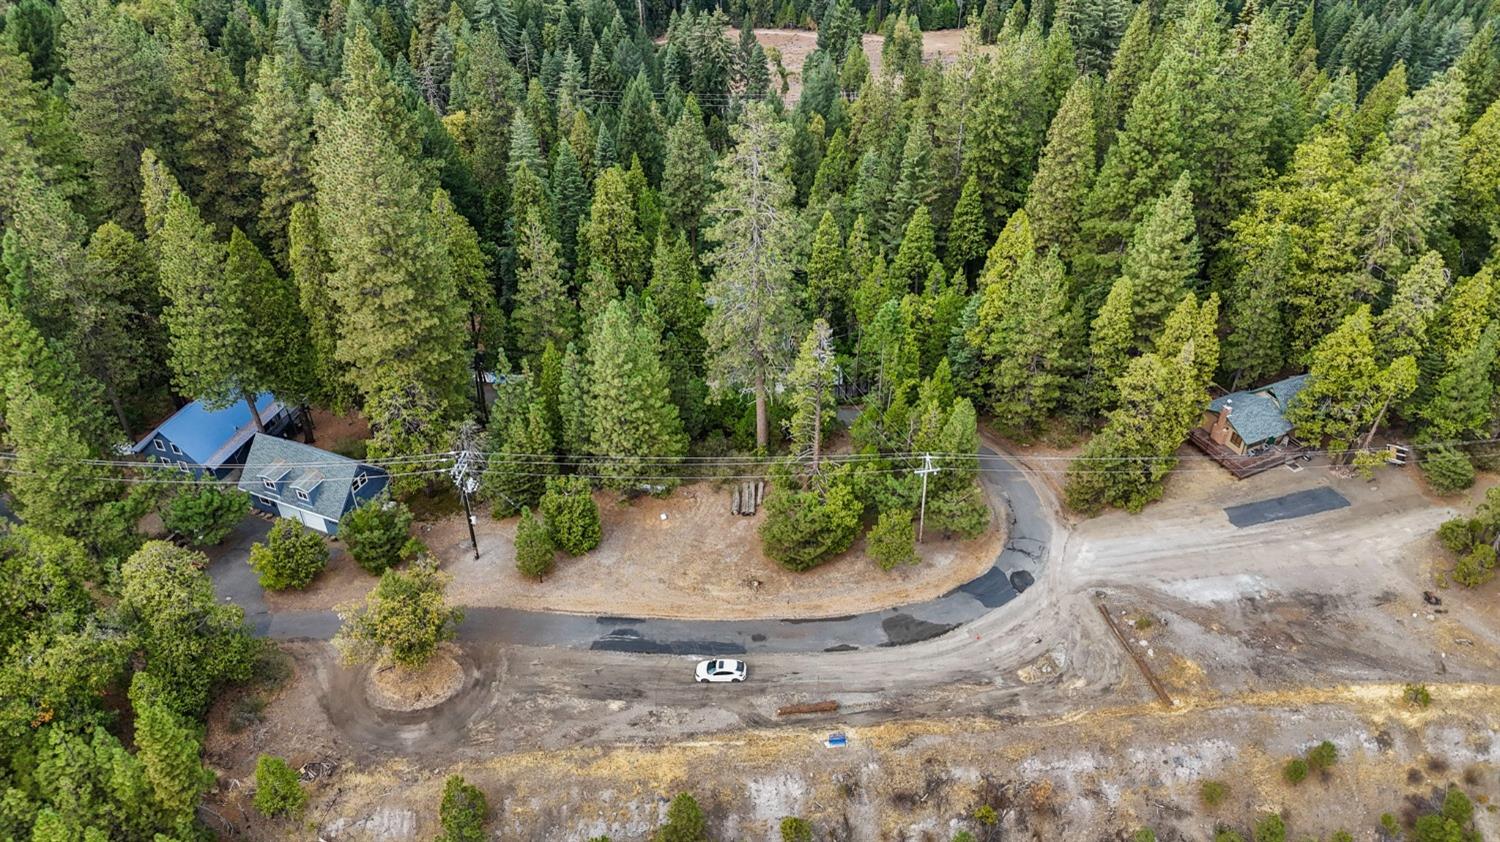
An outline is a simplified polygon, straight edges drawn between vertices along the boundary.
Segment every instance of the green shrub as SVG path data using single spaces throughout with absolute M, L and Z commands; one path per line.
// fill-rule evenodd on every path
M 463 612 L 448 607 L 445 592 L 450 577 L 438 571 L 435 562 L 427 560 L 416 563 L 407 571 L 386 570 L 363 604 L 338 608 L 342 625 L 333 642 L 347 663 L 369 663 L 386 658 L 403 667 L 420 667 L 428 661 L 441 643 L 454 637 Z
M 1131 842 L 1157 842 L 1157 837 L 1154 831 L 1150 828 L 1146 827 L 1142 827 L 1135 831 L 1131 838 Z
M 1225 783 L 1218 780 L 1210 780 L 1202 783 L 1200 790 L 1200 797 L 1203 803 L 1210 808 L 1220 806 L 1228 797 L 1231 788 Z
M 1263 816 L 1256 824 L 1253 830 L 1253 842 L 1286 842 L 1286 826 L 1280 815 L 1274 813 Z
M 996 810 L 991 806 L 986 804 L 978 807 L 973 812 L 972 817 L 975 822 L 985 827 L 995 827 L 999 822 L 999 816 Z
M 789 484 L 776 487 L 768 496 L 765 506 L 767 516 L 759 531 L 766 554 L 790 570 L 805 571 L 848 549 L 857 535 L 863 507 L 847 483 L 839 479 L 829 479 L 824 490 L 799 490 Z
M 256 543 L 250 549 L 249 564 L 256 572 L 262 587 L 273 590 L 305 587 L 325 568 L 329 555 L 329 550 L 321 534 L 294 520 L 279 517 L 269 531 L 266 543 Z
M 953 835 L 951 842 L 976 842 L 976 840 L 972 833 L 966 830 L 962 830 Z
M 435 842 L 482 842 L 486 837 L 484 826 L 488 812 L 488 803 L 482 791 L 467 782 L 459 775 L 451 775 L 446 779 L 440 809 L 440 821 L 443 832 Z
M 570 556 L 579 556 L 597 547 L 601 541 L 602 533 L 599 509 L 593 498 L 588 480 L 578 476 L 549 478 L 539 504 L 539 512 L 545 522 L 548 533 L 554 545 Z
M 1392 814 L 1387 812 L 1380 816 L 1379 823 L 1383 831 L 1390 837 L 1394 839 L 1399 839 L 1400 826 L 1396 817 Z
M 515 541 L 516 567 L 524 575 L 534 577 L 541 581 L 552 568 L 556 551 L 546 525 L 541 521 L 533 517 L 529 508 L 523 506 L 517 527 Z
M 1473 485 L 1475 478 L 1475 468 L 1466 453 L 1450 447 L 1436 447 L 1426 452 L 1420 464 L 1423 471 L 1434 490 L 1445 495 L 1456 493 Z
M 1468 825 L 1473 820 L 1473 802 L 1462 790 L 1456 787 L 1450 787 L 1446 793 L 1441 813 L 1443 817 L 1460 825 Z
M 217 545 L 245 518 L 250 508 L 250 496 L 246 492 L 220 485 L 203 484 L 188 487 L 174 494 L 169 500 L 162 514 L 163 524 L 169 531 L 185 538 L 193 545 L 199 547 Z
M 1232 829 L 1221 829 L 1214 836 L 1213 842 L 1244 842 L 1243 835 Z
M 1308 769 L 1315 771 L 1323 770 L 1334 766 L 1338 759 L 1338 749 L 1332 742 L 1324 740 L 1308 751 L 1306 756 Z
M 258 757 L 255 769 L 256 789 L 253 800 L 254 807 L 263 815 L 270 817 L 300 814 L 306 804 L 307 796 L 301 785 L 298 775 L 282 758 L 263 754 Z
M 869 532 L 867 538 L 867 552 L 883 570 L 889 571 L 901 565 L 914 564 L 919 560 L 915 551 L 915 528 L 913 522 L 913 513 L 909 510 L 901 509 L 881 513 L 876 524 Z
M 1455 565 L 1452 574 L 1454 580 L 1465 587 L 1477 587 L 1489 581 L 1494 575 L 1497 555 L 1495 550 L 1490 544 L 1479 544 L 1461 557 Z
M 780 826 L 780 835 L 782 842 L 813 842 L 813 829 L 810 823 L 798 817 L 789 816 L 782 819 Z
M 1339 830 L 1330 835 L 1328 842 L 1355 842 L 1353 835 L 1349 832 L 1345 830 Z
M 1294 758 L 1286 763 L 1283 768 L 1283 777 L 1286 782 L 1293 785 L 1299 784 L 1307 777 L 1309 769 L 1307 761 L 1300 758 Z
M 691 794 L 681 793 L 672 800 L 668 810 L 666 821 L 657 831 L 653 837 L 653 842 L 708 842 L 706 820 L 699 805 Z
M 414 542 L 409 533 L 413 515 L 405 505 L 383 495 L 352 510 L 343 516 L 339 528 L 338 536 L 345 544 L 356 563 L 368 572 L 378 575 L 402 562 L 414 558 L 421 545 Z
M 1404 686 L 1403 693 L 1403 700 L 1420 708 L 1426 708 L 1431 704 L 1432 698 L 1429 689 L 1424 684 L 1417 684 L 1409 683 Z
M 1460 518 L 1453 518 L 1441 524 L 1437 533 L 1440 540 L 1449 551 L 1455 554 L 1463 554 L 1473 547 L 1476 541 L 1470 519 Z

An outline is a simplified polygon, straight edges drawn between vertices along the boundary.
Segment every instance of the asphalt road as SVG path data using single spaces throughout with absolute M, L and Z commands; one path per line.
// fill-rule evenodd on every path
M 1009 519 L 1007 542 L 990 569 L 972 581 L 934 599 L 902 607 L 847 616 L 812 620 L 694 621 L 561 614 L 494 607 L 466 608 L 459 638 L 470 642 L 554 646 L 598 651 L 709 656 L 730 654 L 835 652 L 899 646 L 931 639 L 978 619 L 1017 596 L 1010 578 L 1019 571 L 1038 579 L 1053 535 L 1052 520 L 1019 465 L 984 446 L 980 458 L 986 471 L 980 475 L 998 516 Z M 246 562 L 250 545 L 262 537 L 268 524 L 252 518 L 233 534 L 208 568 L 220 598 L 240 604 L 256 634 L 277 639 L 331 639 L 340 621 L 332 611 L 269 611 L 256 578 Z

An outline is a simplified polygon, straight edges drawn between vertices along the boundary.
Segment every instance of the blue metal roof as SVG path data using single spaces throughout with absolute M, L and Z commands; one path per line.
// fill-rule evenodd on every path
M 244 400 L 240 400 L 223 409 L 210 411 L 201 401 L 195 401 L 183 407 L 135 445 L 136 453 L 143 452 L 155 435 L 159 434 L 180 448 L 187 457 L 197 464 L 216 469 L 215 458 L 220 463 L 254 432 L 249 409 Z M 264 423 L 270 421 L 282 408 L 271 393 L 263 393 L 256 398 L 256 406 Z

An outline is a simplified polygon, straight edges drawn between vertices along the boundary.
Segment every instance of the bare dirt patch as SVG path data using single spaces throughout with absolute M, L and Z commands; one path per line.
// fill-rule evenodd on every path
M 807 58 L 816 48 L 817 33 L 809 30 L 763 28 L 755 30 L 756 41 L 765 49 L 775 48 L 782 55 L 782 63 L 788 74 L 788 91 L 784 98 L 785 103 L 794 104 L 799 100 L 802 88 L 802 71 Z M 952 62 L 962 50 L 965 29 L 951 29 L 923 32 L 923 60 Z M 862 36 L 862 48 L 869 62 L 872 75 L 878 76 L 882 67 L 881 55 L 883 36 L 866 34 Z M 726 36 L 735 42 L 739 37 L 739 28 L 726 28 Z M 776 82 L 774 64 L 771 69 L 773 86 Z M 979 47 L 983 51 L 993 47 Z
M 968 542 L 931 535 L 919 547 L 920 563 L 886 572 L 865 555 L 863 539 L 845 553 L 812 570 L 792 573 L 764 555 L 757 531 L 765 516 L 741 517 L 730 513 L 730 491 L 702 483 L 682 487 L 666 498 L 643 497 L 625 501 L 608 492 L 596 492 L 604 528 L 600 547 L 578 558 L 559 557 L 556 569 L 542 582 L 523 576 L 515 569 L 513 540 L 516 518 L 499 521 L 480 515 L 477 526 L 481 555 L 475 560 L 462 516 L 441 521 L 419 535 L 455 578 L 450 591 L 462 605 L 494 605 L 563 612 L 686 619 L 735 619 L 839 616 L 923 601 L 971 581 L 990 567 L 1004 543 L 999 529 Z
M 414 711 L 433 707 L 451 698 L 462 686 L 464 678 L 463 670 L 449 651 L 440 651 L 425 665 L 415 668 L 404 668 L 395 664 L 381 664 L 370 670 L 366 680 L 366 691 L 371 703 L 385 710 Z

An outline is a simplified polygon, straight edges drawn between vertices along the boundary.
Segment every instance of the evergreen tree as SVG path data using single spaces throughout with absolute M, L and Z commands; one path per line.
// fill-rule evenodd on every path
M 658 356 L 659 339 L 650 326 L 637 317 L 622 301 L 611 302 L 592 328 L 588 349 L 590 376 L 586 411 L 590 421 L 589 451 L 601 458 L 600 471 L 606 484 L 620 489 L 644 481 L 658 482 L 673 466 L 671 458 L 685 454 L 687 443 L 677 411 L 671 401 L 668 374 Z
M 557 227 L 560 265 L 566 272 L 576 267 L 579 222 L 588 209 L 589 195 L 579 162 L 570 144 L 561 142 L 554 160 L 549 187 L 553 203 L 553 218 Z
M 538 504 L 546 487 L 546 479 L 557 471 L 549 455 L 555 450 L 549 414 L 542 400 L 532 400 L 523 411 L 508 419 L 503 428 L 497 425 L 491 443 L 492 450 L 483 479 L 483 493 L 492 500 L 495 517 L 505 517 Z
M 140 154 L 148 147 L 160 145 L 165 138 L 169 99 L 161 55 L 140 24 L 108 0 L 66 0 L 59 5 L 65 15 L 62 33 L 66 68 L 72 83 L 67 92 L 70 121 L 78 137 L 79 151 L 91 170 L 89 182 L 94 210 L 129 229 L 140 230 Z
M 996 285 L 986 288 L 979 312 L 978 334 L 982 337 L 982 357 L 987 363 L 992 411 L 998 426 L 1012 436 L 1032 433 L 1051 413 L 1061 397 L 1068 352 L 1066 345 L 1071 315 L 1063 267 L 1054 253 L 1043 257 L 1027 255 L 1018 266 L 1015 279 L 1006 287 Z M 1005 295 L 997 300 L 997 292 L 1004 289 Z
M 984 267 L 978 278 L 978 288 L 981 293 L 997 295 L 999 300 L 1004 300 L 1021 264 L 1031 256 L 1038 253 L 1028 214 L 1022 209 L 1011 215 L 995 242 L 987 253 Z M 992 287 L 998 288 L 996 292 L 988 293 Z
M 231 225 L 248 226 L 255 217 L 255 179 L 249 163 L 251 154 L 245 98 L 242 88 L 222 56 L 210 49 L 207 39 L 187 15 L 178 15 L 172 25 L 171 42 L 164 54 L 169 86 L 175 104 L 171 124 L 175 139 L 172 161 L 190 195 L 194 196 L 208 218 L 223 229 Z
M 1194 285 L 1199 266 L 1200 254 L 1192 210 L 1192 201 L 1187 174 L 1182 174 L 1169 192 L 1154 202 L 1134 234 L 1122 264 L 1122 276 L 1131 280 L 1137 340 L 1143 345 L 1158 333 L 1169 312 Z
M 620 161 L 639 160 L 649 181 L 656 184 L 661 178 L 666 154 L 662 136 L 664 130 L 652 91 L 644 69 L 626 87 L 620 106 L 616 141 Z
M 312 204 L 300 203 L 292 207 L 287 231 L 288 249 L 287 261 L 292 279 L 296 287 L 300 306 L 308 325 L 308 340 L 312 369 L 311 381 L 317 389 L 312 401 L 319 405 L 341 408 L 352 402 L 345 364 L 337 358 L 337 339 L 340 320 L 335 303 L 329 289 L 329 280 L 332 269 L 319 226 L 317 211 Z
M 564 352 L 558 402 L 558 411 L 561 418 L 560 441 L 564 456 L 579 457 L 589 453 L 592 426 L 588 414 L 588 394 L 589 386 L 586 361 L 571 341 Z
M 697 244 L 704 211 L 712 192 L 713 151 L 705 134 L 703 116 L 695 98 L 689 96 L 680 115 L 667 134 L 662 191 L 663 201 L 668 220 L 676 227 L 686 232 L 691 242 Z
M 1136 332 L 1134 324 L 1133 286 L 1129 277 L 1120 277 L 1111 288 L 1108 296 L 1093 321 L 1089 344 L 1090 363 L 1089 376 L 1090 407 L 1097 411 L 1105 411 L 1114 407 L 1118 399 L 1115 383 L 1125 371 L 1130 361 L 1132 349 L 1136 347 Z
M 285 64 L 287 70 L 303 78 L 314 79 L 322 78 L 328 56 L 326 43 L 321 34 L 308 20 L 308 12 L 302 0 L 284 0 L 279 4 L 275 29 L 275 64 Z M 272 62 L 262 61 L 262 67 Z
M 1494 415 L 1493 402 L 1494 387 L 1491 375 L 1497 359 L 1497 331 L 1493 326 L 1486 329 L 1478 343 L 1439 379 L 1432 391 L 1432 397 L 1416 412 L 1422 424 L 1421 437 L 1426 441 L 1450 442 L 1482 437 L 1490 430 Z
M 834 418 L 836 406 L 833 389 L 838 375 L 830 327 L 826 320 L 818 318 L 803 341 L 788 378 L 792 415 L 788 422 L 788 432 L 793 454 L 798 460 L 807 459 L 812 474 L 817 474 L 822 453 L 822 432 L 825 425 Z
M 191 825 L 190 817 L 196 809 L 199 799 L 213 782 L 214 775 L 204 767 L 200 759 L 200 740 L 197 726 L 180 716 L 155 698 L 159 692 L 150 676 L 138 672 L 132 682 L 130 695 L 135 714 L 134 738 L 138 756 L 150 785 L 154 801 L 170 814 L 179 817 L 184 825 Z
M 917 207 L 905 229 L 899 248 L 889 270 L 889 280 L 906 290 L 919 291 L 934 268 L 941 268 L 936 256 L 934 232 L 929 211 L 925 204 Z
M 904 228 L 918 208 L 930 209 L 936 197 L 936 182 L 932 168 L 932 141 L 928 127 L 920 115 L 915 115 L 909 122 L 904 146 L 901 154 L 899 175 L 889 207 L 890 219 L 886 226 L 887 230 L 895 231 Z
M 947 263 L 950 269 L 964 272 L 966 278 L 970 276 L 979 259 L 986 254 L 987 226 L 982 205 L 978 177 L 971 173 L 965 181 L 950 222 L 946 245 Z
M 1095 82 L 1085 75 L 1076 80 L 1068 91 L 1048 131 L 1048 140 L 1026 198 L 1026 213 L 1031 222 L 1037 247 L 1042 250 L 1055 247 L 1066 260 L 1073 255 L 1084 219 L 1084 208 L 1094 178 L 1096 155 L 1096 117 L 1094 103 Z
M 96 230 L 89 241 L 85 269 L 74 288 L 74 295 L 88 304 L 76 310 L 74 327 L 78 359 L 86 364 L 86 370 L 103 388 L 122 431 L 129 432 L 131 426 L 124 407 L 127 399 L 137 398 L 158 384 L 150 374 L 159 369 L 166 355 L 166 344 L 157 320 L 161 307 L 156 268 L 148 247 L 118 225 L 109 221 Z
M 1175 358 L 1190 348 L 1199 386 L 1207 390 L 1218 367 L 1220 354 L 1217 334 L 1219 306 L 1218 294 L 1212 294 L 1200 304 L 1193 293 L 1185 293 L 1177 306 L 1166 320 L 1160 334 L 1156 340 L 1155 351 L 1160 358 Z
M 832 213 L 825 211 L 815 233 L 807 266 L 806 310 L 813 315 L 839 324 L 847 303 L 849 273 L 841 233 Z
M 1500 235 L 1500 105 L 1492 104 L 1463 136 L 1460 147 L 1462 173 L 1459 179 L 1454 210 L 1457 233 L 1466 253 L 1477 255 L 1488 253 Z
M 1313 350 L 1307 385 L 1288 410 L 1288 418 L 1304 441 L 1324 442 L 1332 450 L 1339 451 L 1350 447 L 1377 424 L 1388 406 L 1402 400 L 1415 388 L 1416 366 L 1411 357 L 1400 357 L 1384 368 L 1377 362 L 1369 307 L 1363 304 L 1351 314 Z
M 1075 50 L 1079 74 L 1101 74 L 1109 68 L 1114 51 L 1126 28 L 1130 8 L 1124 0 L 1060 0 L 1053 15 L 1052 26 L 1065 27 Z
M 1439 253 L 1428 251 L 1400 277 L 1390 304 L 1374 321 L 1375 344 L 1378 349 L 1377 356 L 1383 363 L 1404 356 L 1420 357 L 1426 348 L 1428 329 L 1436 317 L 1441 302 L 1448 292 L 1450 277 Z
M 769 105 L 751 103 L 733 131 L 735 146 L 718 164 L 719 182 L 723 185 L 709 209 L 714 221 L 706 237 L 717 244 L 707 257 L 717 270 L 705 293 L 713 304 L 704 330 L 708 342 L 710 382 L 721 390 L 735 386 L 753 390 L 756 402 L 756 441 L 759 448 L 769 447 L 768 398 L 790 364 L 790 348 L 798 331 L 791 291 L 793 238 L 791 200 L 792 189 L 786 178 L 786 143 Z
M 599 262 L 616 282 L 632 289 L 642 288 L 647 276 L 648 246 L 641 232 L 634 201 L 627 186 L 623 171 L 615 166 L 602 171 L 596 180 L 593 200 L 584 235 L 584 244 L 591 259 Z
M 261 199 L 256 229 L 270 246 L 277 263 L 289 269 L 287 231 L 293 208 L 300 203 L 310 203 L 313 198 L 312 171 L 312 123 L 310 109 L 299 87 L 292 79 L 282 59 L 262 61 L 259 68 L 248 133 L 254 151 L 248 164 L 260 181 Z M 282 18 L 286 17 L 285 8 L 297 5 L 298 0 L 289 0 L 284 4 Z
M 514 347 L 529 356 L 538 354 L 548 342 L 564 347 L 571 338 L 574 315 L 559 261 L 557 245 L 548 233 L 538 214 L 534 210 L 528 213 L 520 232 L 520 246 L 517 256 L 517 285 L 511 321 Z

